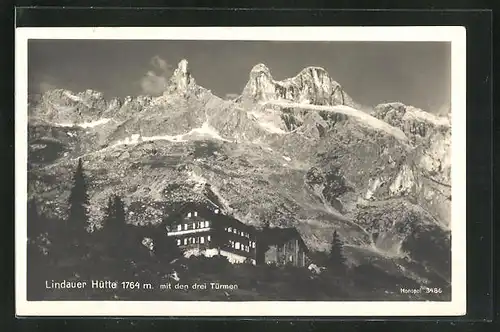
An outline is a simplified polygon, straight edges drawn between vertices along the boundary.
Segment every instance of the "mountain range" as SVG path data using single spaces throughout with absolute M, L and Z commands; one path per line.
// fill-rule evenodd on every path
M 141 96 L 107 99 L 99 92 L 91 90 L 76 93 L 65 89 L 54 89 L 30 100 L 28 108 L 28 197 L 38 199 L 46 213 L 64 218 L 72 177 L 78 158 L 82 158 L 89 183 L 91 225 L 98 227 L 108 198 L 113 194 L 120 194 L 126 203 L 128 220 L 133 224 L 159 223 L 168 213 L 169 203 L 183 201 L 211 202 L 243 222 L 259 227 L 265 222 L 278 227 L 296 227 L 311 250 L 328 251 L 333 231 L 337 230 L 345 244 L 345 253 L 351 265 L 369 261 L 392 273 L 404 275 L 420 281 L 432 280 L 449 283 L 451 276 L 450 259 L 451 177 L 451 114 L 438 116 L 399 102 L 384 103 L 364 111 L 323 68 L 307 67 L 294 77 L 280 81 L 273 79 L 270 69 L 263 64 L 254 65 L 242 94 L 231 100 L 221 98 L 197 84 L 186 60 L 182 60 L 172 75 L 162 96 Z

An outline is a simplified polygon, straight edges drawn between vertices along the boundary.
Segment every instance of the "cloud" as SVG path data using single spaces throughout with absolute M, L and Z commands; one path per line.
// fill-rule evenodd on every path
M 150 70 L 142 77 L 140 82 L 142 91 L 144 94 L 153 95 L 157 96 L 162 94 L 166 89 L 168 82 L 168 77 L 170 76 L 171 68 L 172 68 L 166 60 L 157 55 L 151 58 L 150 63 L 154 70 Z
M 150 62 L 153 67 L 161 72 L 166 73 L 170 71 L 172 67 L 168 64 L 166 60 L 162 59 L 160 56 L 156 55 L 151 59 L 151 61 Z
M 446 103 L 442 105 L 440 106 L 442 107 L 437 108 L 436 113 L 436 115 L 441 116 L 445 116 L 451 113 L 451 103 Z
M 42 81 L 39 85 L 38 89 L 39 93 L 43 93 L 42 94 L 48 91 L 53 90 L 57 88 L 56 85 L 55 85 L 51 83 L 46 81 Z
M 43 94 L 48 91 L 60 88 L 62 84 L 54 77 L 50 75 L 33 73 L 28 79 L 28 88 L 31 93 L 39 94 Z
M 141 86 L 143 93 L 150 95 L 160 95 L 166 90 L 167 84 L 167 78 L 164 76 L 158 75 L 151 71 L 149 71 L 141 80 Z

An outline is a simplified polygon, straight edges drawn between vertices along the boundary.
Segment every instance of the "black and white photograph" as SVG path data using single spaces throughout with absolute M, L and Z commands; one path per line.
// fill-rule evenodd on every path
M 322 315 L 379 314 L 392 308 L 391 314 L 463 314 L 465 299 L 465 32 L 459 27 L 334 28 L 262 28 L 62 28 L 18 29 L 16 60 L 16 96 L 16 256 L 18 309 L 26 313 L 170 315 Z

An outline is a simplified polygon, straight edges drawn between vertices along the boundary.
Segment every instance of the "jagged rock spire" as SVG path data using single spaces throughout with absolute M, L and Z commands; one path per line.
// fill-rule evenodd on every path
M 189 68 L 187 59 L 182 59 L 178 64 L 178 65 L 170 79 L 169 92 L 176 91 L 182 93 L 186 93 L 190 87 L 196 85 L 194 78 L 192 77 Z

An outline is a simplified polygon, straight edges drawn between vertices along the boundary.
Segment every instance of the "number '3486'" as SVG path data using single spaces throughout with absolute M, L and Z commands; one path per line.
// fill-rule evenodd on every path
M 437 294 L 441 294 L 443 292 L 441 288 L 434 287 L 436 288 L 423 287 L 424 292 L 429 294 L 432 293 Z

